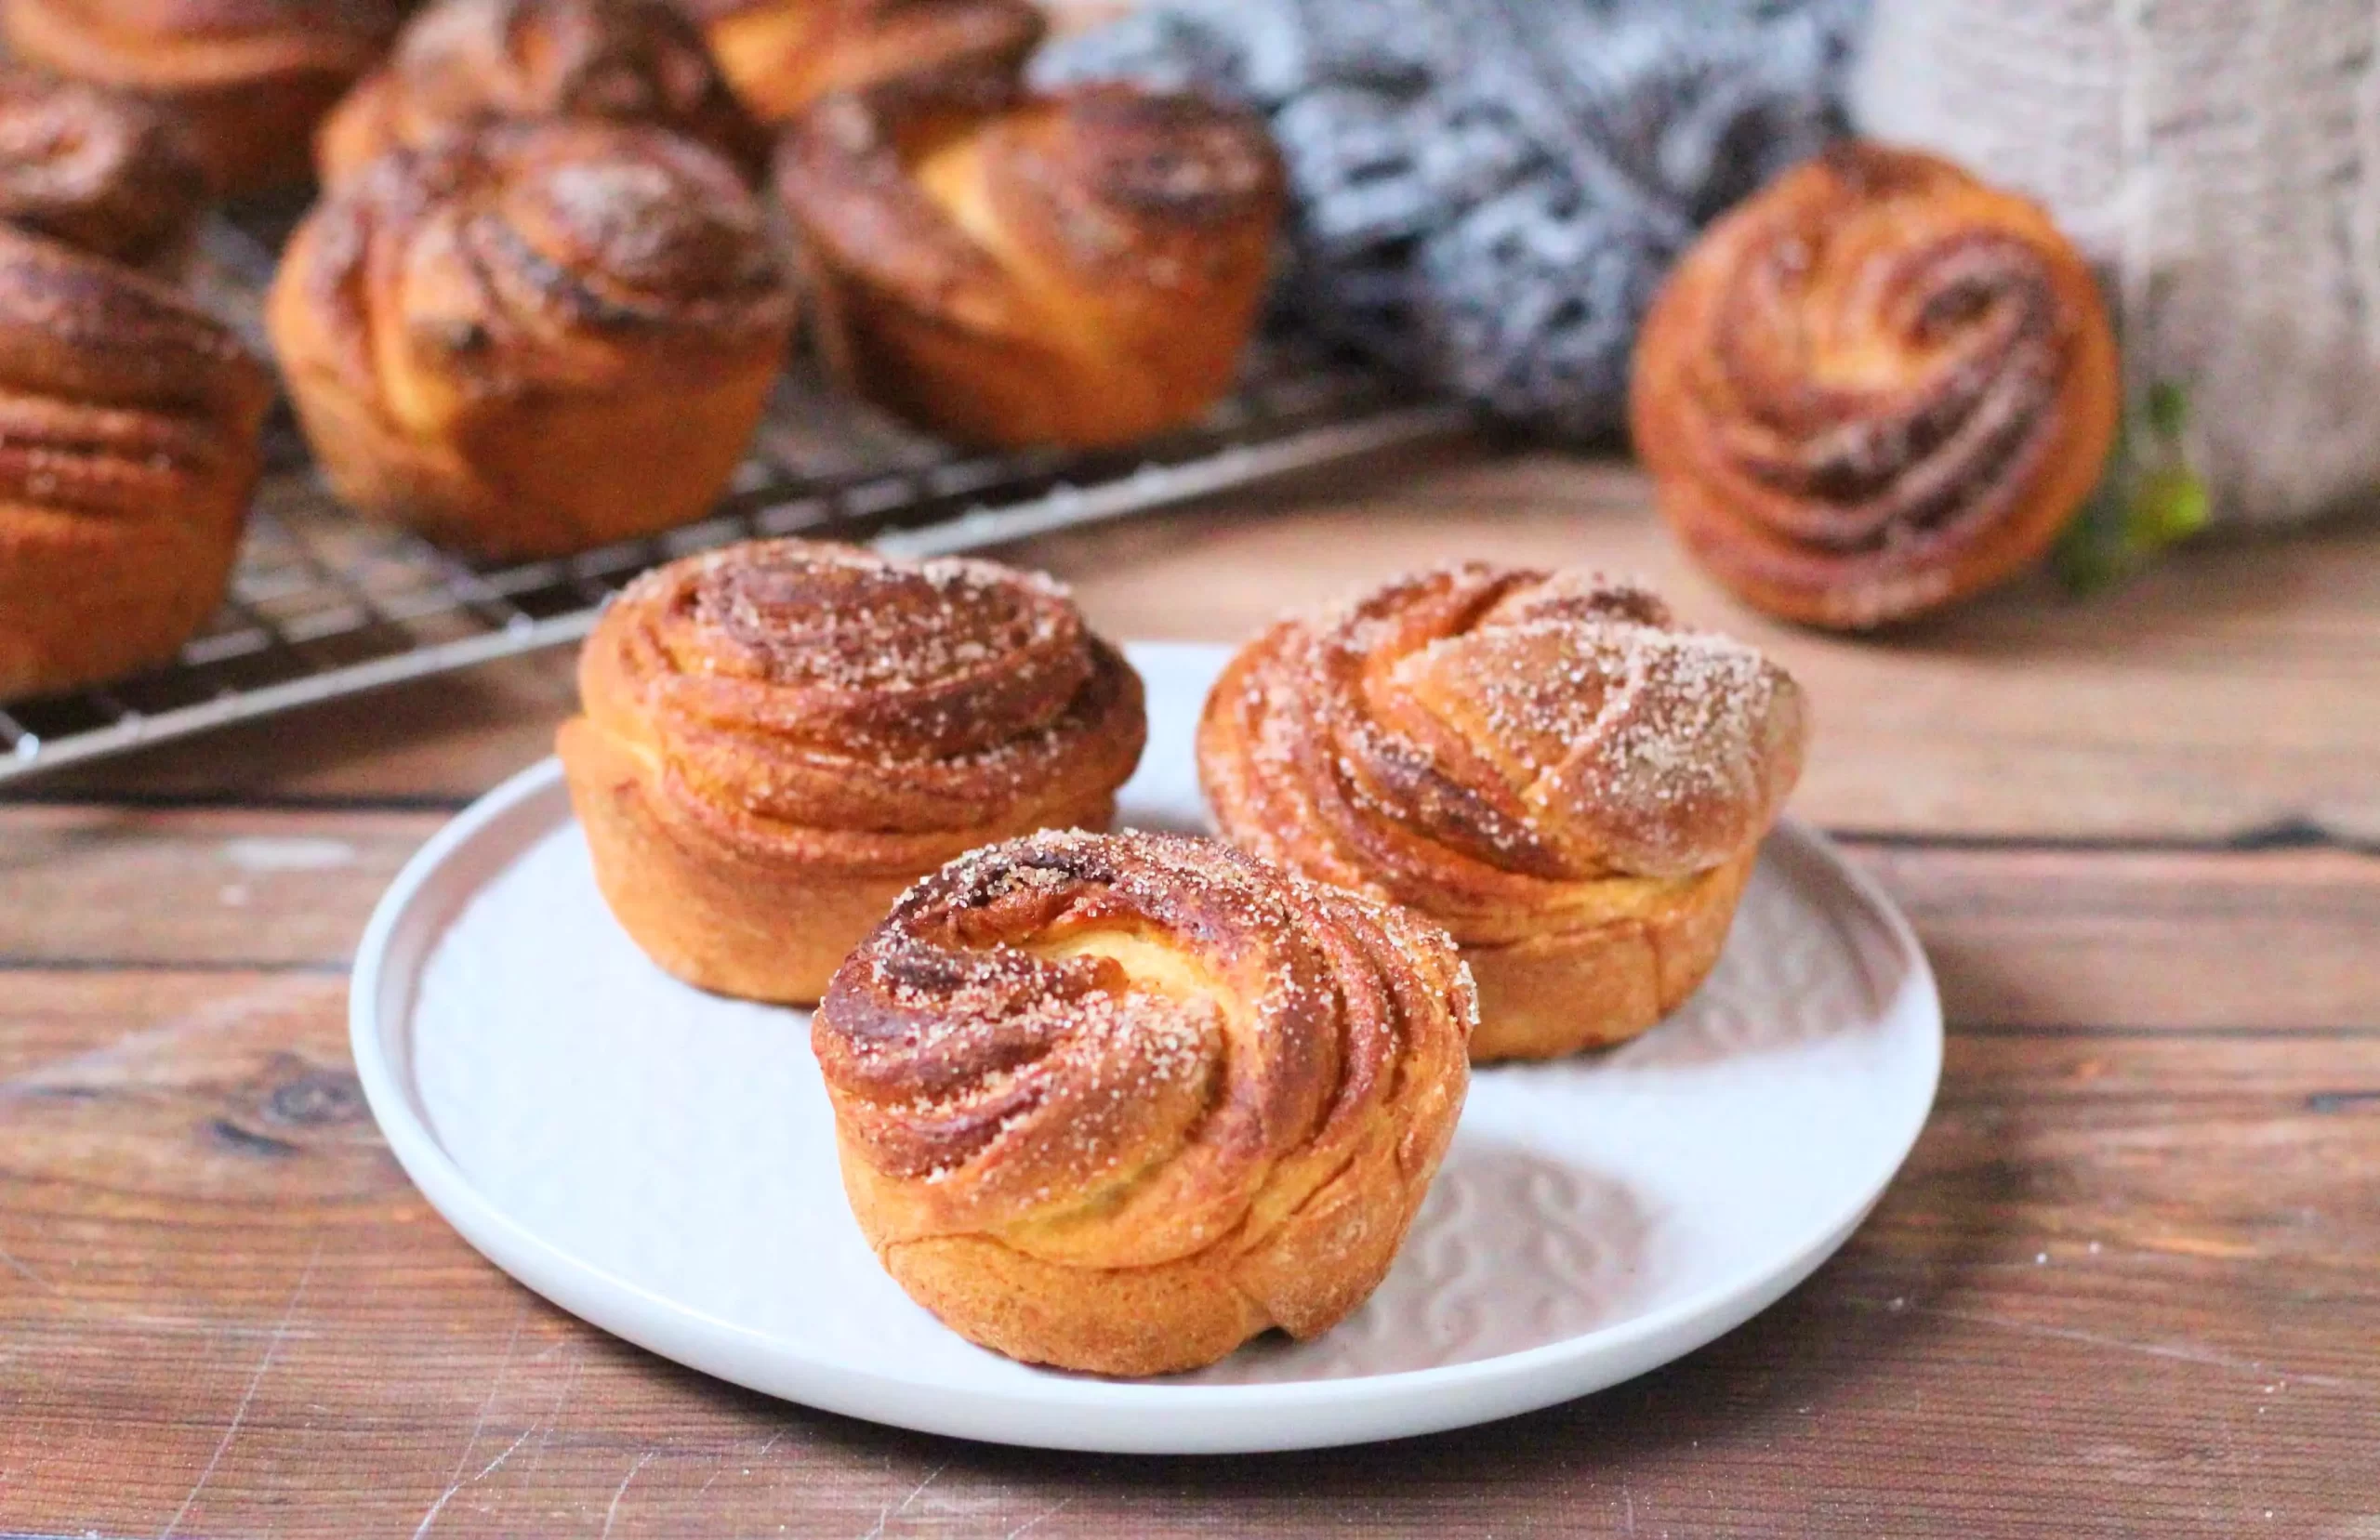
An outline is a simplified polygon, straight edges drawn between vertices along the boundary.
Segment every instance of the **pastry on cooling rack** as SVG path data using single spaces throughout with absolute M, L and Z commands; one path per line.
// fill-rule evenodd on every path
M 169 660 L 221 602 L 260 461 L 258 434 L 271 394 L 270 373 L 227 330 L 165 285 L 105 259 L 0 226 L 0 700 L 86 685 Z
M 859 395 L 951 439 L 971 444 L 1094 446 L 1123 441 L 1193 421 L 1227 389 L 1259 309 L 1284 195 L 1281 165 L 1261 119 L 1192 97 L 1099 85 L 987 103 L 891 106 L 845 95 L 819 106 L 790 132 L 778 151 L 777 186 L 804 240 L 826 359 Z
M 660 966 L 689 982 L 730 995 L 801 1004 L 816 1000 L 837 965 L 908 884 L 974 845 L 1048 826 L 1104 826 L 1145 740 L 1141 681 L 1117 651 L 1089 632 L 1066 593 L 1048 580 L 985 562 L 949 559 L 909 564 L 853 547 L 789 540 L 746 544 L 673 562 L 638 579 L 606 609 L 580 655 L 583 715 L 562 727 L 558 745 L 604 897 L 626 929 Z
M 176 276 L 186 261 L 206 194 L 204 178 L 177 124 L 149 104 L 119 92 L 0 66 L 0 220 L 162 276 Z
M 1673 270 L 1638 341 L 1631 397 L 1634 446 L 1656 480 L 1660 509 L 1701 564 L 1746 601 L 1786 619 L 1858 629 L 1908 618 L 1998 583 L 2040 557 L 2098 480 L 2117 423 L 2121 386 L 2114 336 L 2091 271 L 2043 210 L 1928 154 L 1850 142 L 1794 169 L 1717 222 Z
M 388 60 L 356 86 L 322 125 L 316 138 L 316 163 L 324 183 L 337 185 L 386 149 L 420 146 L 437 136 L 509 120 L 571 118 L 648 124 L 692 136 L 757 174 L 765 154 L 763 134 L 728 91 L 695 25 L 670 0 L 436 0 L 409 20 Z
M 17 59 L 62 76 L 92 81 L 149 98 L 181 120 L 199 160 L 218 191 L 237 194 L 301 179 L 307 175 L 309 138 L 316 122 L 384 50 L 403 18 L 402 0 L 2 0 L 9 47 Z
M 757 116 L 769 123 L 784 122 L 828 93 L 847 89 L 893 95 L 923 93 L 948 95 L 1003 89 L 1013 83 L 1046 29 L 1042 13 L 1028 0 L 683 0 L 704 27 L 712 48 L 735 91 Z
M 678 525 L 707 513 L 733 473 L 783 363 L 795 308 L 757 199 L 730 164 L 692 140 L 652 127 L 554 122 L 508 125 L 381 157 L 322 201 L 293 235 L 267 300 L 267 322 L 303 426 L 335 493 L 361 511 L 410 524 L 438 542 L 489 559 L 551 556 Z
M 1661 599 L 1639 586 L 1584 573 L 1512 570 L 1470 563 L 1396 580 L 1332 612 L 1281 621 L 1235 656 L 1208 699 L 1197 739 L 1201 782 L 1225 836 L 1308 876 L 1408 905 L 1449 929 L 1474 969 L 1482 1000 L 1475 1060 L 1553 1056 L 1639 1034 L 1684 1000 L 1714 965 L 1761 840 L 1799 774 L 1805 731 L 1802 695 L 1791 678 L 1750 646 L 1679 626 Z
M 1209 1364 L 1269 1327 L 1316 1336 L 1359 1307 L 1386 1274 L 1452 1135 L 1465 1096 L 1474 990 L 1445 931 L 1407 911 L 1310 882 L 1215 841 L 1181 836 L 1076 832 L 1029 836 L 965 855 L 909 891 L 838 972 L 813 1025 L 813 1042 L 834 1106 L 845 1187 L 863 1233 L 901 1286 L 963 1336 L 1024 1361 L 1112 1375 L 1153 1375 Z

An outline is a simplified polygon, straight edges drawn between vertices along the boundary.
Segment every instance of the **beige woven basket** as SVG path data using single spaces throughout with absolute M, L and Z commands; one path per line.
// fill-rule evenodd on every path
M 1855 120 L 1872 137 L 1930 147 L 2043 201 L 2109 278 L 2135 389 L 2162 381 L 2182 387 L 2189 404 L 2188 452 L 2213 490 L 2215 520 L 2231 524 L 2290 524 L 2346 506 L 2380 504 L 2380 6 L 2349 0 L 1878 0 L 1854 87 Z

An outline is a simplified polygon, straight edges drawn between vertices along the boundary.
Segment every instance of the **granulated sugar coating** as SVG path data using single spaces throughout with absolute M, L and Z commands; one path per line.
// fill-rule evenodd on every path
M 839 973 L 814 1021 L 813 1038 L 846 1141 L 887 1178 L 930 1183 L 943 1219 L 970 1229 L 1028 1221 L 1046 1207 L 1130 1206 L 1134 1191 L 1172 1183 L 1197 1233 L 1262 1243 L 1245 1228 L 1277 1164 L 1342 1140 L 1426 1087 L 1406 1083 L 1414 1063 L 1459 1063 L 1476 1013 L 1469 981 L 1446 934 L 1403 913 L 1307 882 L 1215 841 L 1171 835 L 1050 831 L 969 852 L 911 889 Z
M 1088 632 L 1065 590 L 1046 579 L 985 562 L 947 559 L 911 564 L 850 546 L 790 540 L 745 544 L 687 559 L 642 575 L 621 592 L 591 638 L 581 681 L 599 706 L 614 683 L 645 718 L 669 761 L 674 783 L 733 816 L 796 829 L 894 833 L 983 828 L 986 837 L 1037 823 L 1036 807 L 1076 807 L 1089 780 L 1113 786 L 1128 775 L 1144 736 L 1138 683 L 1115 651 Z M 936 850 L 915 870 L 945 859 L 956 846 Z
M 1615 875 L 1677 878 L 1720 864 L 1765 830 L 1798 772 L 1804 715 L 1798 687 L 1757 650 L 1722 636 L 1681 628 L 1659 599 L 1640 583 L 1586 573 L 1504 570 L 1474 563 L 1407 575 L 1329 612 L 1284 622 L 1247 650 L 1225 680 L 1229 697 L 1210 705 L 1208 740 L 1229 741 L 1231 753 L 1201 757 L 1228 832 L 1269 854 L 1293 848 L 1301 869 L 1407 901 L 1443 880 L 1447 862 L 1539 881 L 1582 882 Z
M 942 558 L 920 563 L 901 562 L 861 547 L 784 540 L 731 548 L 696 557 L 675 579 L 647 573 L 628 592 L 646 599 L 662 595 L 688 625 L 693 665 L 711 672 L 744 673 L 777 683 L 849 691 L 926 689 L 959 676 L 984 672 L 1021 655 L 1078 652 L 1084 628 L 1065 589 L 1046 577 L 966 559 Z
M 1197 738 L 1200 781 L 1221 828 L 1234 842 L 1317 879 L 1408 906 L 1448 928 L 1474 971 L 1482 1004 L 1473 1061 L 1558 1056 L 1628 1040 L 1673 1012 L 1715 965 L 1760 844 L 1799 773 L 1805 728 L 1801 694 L 1790 677 L 1751 647 L 1682 626 L 1644 585 L 1591 573 L 1495 568 L 1475 562 L 1400 577 L 1333 612 L 1280 622 L 1234 657 L 1208 698 Z

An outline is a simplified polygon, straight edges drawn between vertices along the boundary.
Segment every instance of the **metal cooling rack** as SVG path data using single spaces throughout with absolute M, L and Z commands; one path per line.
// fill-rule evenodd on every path
M 784 379 L 747 459 L 712 517 L 691 526 L 563 559 L 510 565 L 471 565 L 408 533 L 358 520 L 327 494 L 284 408 L 267 428 L 267 463 L 230 598 L 218 617 L 165 668 L 99 688 L 0 707 L 0 783 L 152 743 L 581 638 L 610 594 L 650 565 L 740 538 L 796 534 L 867 542 L 911 556 L 958 552 L 1154 508 L 1458 431 L 1468 419 L 1459 407 L 1404 397 L 1359 367 L 1310 340 L 1275 335 L 1259 341 L 1238 390 L 1197 428 L 1115 453 L 967 455 L 830 390 L 802 364 Z M 294 209 L 211 221 L 192 283 L 203 300 L 263 349 L 258 306 Z

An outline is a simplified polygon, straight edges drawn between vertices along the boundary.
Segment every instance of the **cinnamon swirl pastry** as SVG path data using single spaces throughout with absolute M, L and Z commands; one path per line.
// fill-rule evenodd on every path
M 795 312 L 757 201 L 729 165 L 695 143 L 655 128 L 561 122 L 509 125 L 383 157 L 320 204 L 292 237 L 267 302 L 267 320 L 296 407 L 334 490 L 357 509 L 415 525 L 433 539 L 486 559 L 549 556 L 669 527 L 705 514 L 734 471 L 781 366 Z
M 1482 1000 L 1474 1060 L 1553 1056 L 1639 1034 L 1683 1001 L 1714 965 L 1760 842 L 1799 774 L 1805 731 L 1802 696 L 1791 677 L 1749 646 L 1679 626 L 1661 600 L 1642 587 L 1584 573 L 1501 569 L 1473 563 L 1397 580 L 1324 617 L 1283 620 L 1235 656 L 1208 699 L 1197 740 L 1201 782 L 1226 838 L 1315 878 L 1409 906 L 1448 928 L 1474 969 Z
M 684 0 L 703 27 L 724 72 L 750 111 L 766 123 L 784 123 L 828 93 L 849 90 L 884 96 L 993 94 L 1012 86 L 1047 27 L 1041 11 L 1027 0 Z
M 0 220 L 161 276 L 176 276 L 185 262 L 206 194 L 204 177 L 175 123 L 138 99 L 77 82 L 55 80 L 0 65 Z
M 164 285 L 100 258 L 0 226 L 0 700 L 87 684 L 168 660 L 221 601 L 259 462 L 259 432 L 272 393 L 269 373 L 226 329 Z
M 985 446 L 1096 445 L 1126 441 L 1194 420 L 1229 387 L 1262 297 L 1284 191 L 1280 164 L 1261 120 L 1192 97 L 1099 85 L 985 106 L 894 110 L 845 96 L 822 105 L 790 133 L 779 151 L 777 185 L 807 244 L 827 359 L 860 395 L 957 441 Z
M 625 928 L 661 967 L 693 984 L 736 996 L 802 1004 L 816 1000 L 835 967 L 907 884 L 970 847 L 1046 826 L 1104 825 L 1144 745 L 1141 682 L 1118 652 L 1088 632 L 1066 594 L 1048 580 L 979 561 L 900 562 L 853 547 L 779 540 L 742 545 L 674 562 L 636 580 L 607 610 L 581 652 L 583 715 L 562 727 L 558 745 L 604 895 Z
M 388 60 L 356 86 L 324 122 L 316 138 L 316 164 L 324 183 L 336 186 L 389 148 L 421 146 L 438 136 L 514 120 L 586 119 L 653 125 L 700 140 L 756 175 L 765 156 L 763 137 L 728 91 L 695 25 L 669 0 L 437 0 L 410 20 Z
M 1205 1365 L 1275 1325 L 1302 1338 L 1325 1332 L 1362 1304 L 1387 1272 L 1451 1137 L 1468 1086 L 1464 1046 L 1475 1013 L 1472 986 L 1445 932 L 1407 912 L 1302 879 L 1214 841 L 1174 835 L 1040 834 L 967 854 L 911 889 L 839 971 L 813 1024 L 813 1041 L 835 1110 L 844 1180 L 856 1219 L 882 1263 L 910 1296 L 967 1338 L 1024 1361 L 1109 1375 L 1152 1375 Z
M 1852 142 L 1797 168 L 1714 224 L 1673 271 L 1638 340 L 1632 396 L 1633 442 L 1658 485 L 1659 505 L 1694 556 L 1747 602 L 1788 619 L 1835 628 L 1865 628 L 1914 616 L 2002 581 L 2041 556 L 2099 479 L 2117 423 L 2121 391 L 2115 340 L 2092 273 L 2042 209 L 1930 155 Z
M 60 75 L 112 86 L 150 99 L 181 121 L 196 156 L 218 191 L 237 194 L 305 178 L 308 169 L 308 141 L 316 122 L 384 50 L 403 20 L 403 0 L 0 0 L 9 47 L 17 59 Z

